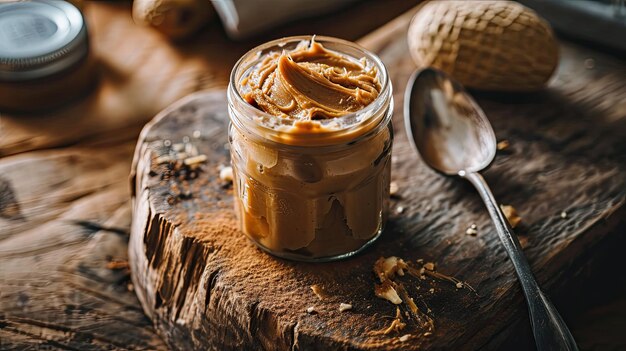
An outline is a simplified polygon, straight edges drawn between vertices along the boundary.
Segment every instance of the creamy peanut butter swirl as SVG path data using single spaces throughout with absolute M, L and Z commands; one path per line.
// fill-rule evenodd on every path
M 381 89 L 376 68 L 368 66 L 364 58 L 360 61 L 327 49 L 313 39 L 300 45 L 292 51 L 268 54 L 263 60 L 241 83 L 243 96 L 249 103 L 270 114 L 281 117 L 295 118 L 301 120 L 329 119 L 342 116 L 360 110 L 375 100 Z

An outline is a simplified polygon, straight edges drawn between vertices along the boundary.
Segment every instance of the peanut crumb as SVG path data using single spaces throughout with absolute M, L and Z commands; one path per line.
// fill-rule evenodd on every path
M 429 292 L 432 294 L 436 291 L 434 290 L 436 289 L 432 288 L 428 290 L 430 291 Z
M 432 336 L 432 332 L 427 332 L 423 333 L 423 336 L 426 337 Z
M 398 214 L 402 214 L 405 210 L 406 209 L 402 206 L 398 206 L 396 209 L 396 211 Z
M 399 187 L 397 183 L 395 182 L 391 182 L 390 185 L 390 196 L 395 196 L 399 190 Z
M 194 130 L 192 134 L 193 137 L 197 139 L 201 137 L 201 132 L 198 130 Z
M 383 298 L 397 305 L 404 303 L 408 307 L 407 318 L 411 319 L 419 325 L 430 330 L 434 327 L 434 322 L 431 317 L 427 315 L 417 307 L 413 299 L 409 294 L 403 283 L 398 279 L 405 274 L 405 270 L 411 277 L 416 275 L 417 269 L 409 265 L 403 260 L 394 256 L 386 258 L 381 256 L 374 264 L 373 271 L 379 279 L 381 284 L 374 287 L 376 296 Z
M 466 235 L 474 236 L 478 235 L 476 234 L 478 233 L 476 228 L 469 227 L 468 229 L 467 227 L 465 234 L 466 232 Z
M 196 155 L 198 156 L 193 156 L 185 159 L 184 162 L 185 165 L 190 166 L 195 165 L 206 162 L 207 160 L 207 156 L 205 155 Z
M 423 267 L 427 270 L 432 271 L 436 270 L 435 269 L 435 264 L 432 262 L 428 262 L 426 263 L 425 263 Z
M 157 165 L 158 164 L 172 163 L 176 160 L 168 155 L 163 155 L 165 156 L 158 156 L 155 161 Z
M 386 258 L 382 257 L 377 260 L 374 265 L 374 271 L 377 275 L 382 284 L 386 279 L 391 279 L 396 274 L 403 276 L 404 272 L 403 270 L 407 268 L 406 262 L 400 258 L 393 256 L 391 256 Z
M 405 342 L 408 341 L 411 336 L 410 334 L 406 334 L 402 336 L 397 339 L 401 342 Z
M 497 143 L 497 150 L 502 151 L 502 150 L 506 150 L 510 145 L 509 141 L 505 139 Z
M 310 314 L 314 314 L 318 312 L 314 309 L 316 308 L 312 306 L 310 308 L 309 306 L 306 310 L 307 313 Z
M 387 280 L 380 284 L 375 284 L 375 296 L 388 300 L 394 304 L 398 305 L 402 303 L 402 301 L 397 292 L 391 285 L 389 281 Z
M 325 299 L 327 296 L 326 292 L 325 291 L 320 285 L 316 284 L 312 285 L 310 287 L 314 294 L 321 300 Z
M 220 170 L 220 179 L 225 182 L 232 182 L 233 180 L 233 172 L 232 167 L 228 166 L 223 168 Z
M 522 219 L 518 214 L 516 210 L 513 206 L 507 205 L 500 205 L 500 207 L 503 213 L 507 219 L 512 228 L 514 228 L 520 223 Z
M 566 211 L 562 211 L 560 215 L 560 217 L 563 219 L 565 219 L 569 216 L 568 215 Z
M 339 310 L 341 312 L 347 311 L 352 309 L 354 307 L 350 304 L 342 303 L 340 303 Z
M 463 287 L 463 283 L 461 282 L 457 282 L 456 284 L 456 288 L 458 289 L 462 289 Z

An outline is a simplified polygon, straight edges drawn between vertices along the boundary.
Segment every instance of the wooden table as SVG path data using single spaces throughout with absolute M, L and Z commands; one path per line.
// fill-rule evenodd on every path
M 226 39 L 218 23 L 211 24 L 190 42 L 173 45 L 151 30 L 134 26 L 130 20 L 128 4 L 88 3 L 86 13 L 91 29 L 95 52 L 102 68 L 101 85 L 88 97 L 79 103 L 43 116 L 0 116 L 0 277 L 0 349 L 52 348 L 57 349 L 165 349 L 164 345 L 144 316 L 129 283 L 126 261 L 130 215 L 128 181 L 131 154 L 140 129 L 149 119 L 166 106 L 193 91 L 224 86 L 233 63 L 247 49 L 270 38 L 306 32 L 333 35 L 355 40 L 411 7 L 413 3 L 395 0 L 386 2 L 367 1 L 358 6 L 358 17 L 351 17 L 347 10 L 322 18 L 289 25 L 269 35 L 242 42 L 233 42 Z M 607 249 L 606 271 L 588 274 L 593 280 L 581 283 L 580 293 L 563 303 L 567 308 L 563 312 L 581 346 L 586 349 L 623 349 L 626 345 L 623 333 L 626 317 L 626 276 L 610 266 L 620 266 L 619 255 L 626 240 L 623 227 L 618 243 Z M 528 335 L 519 334 L 518 339 L 528 343 Z M 613 118 L 625 118 L 623 113 Z M 515 339 L 510 345 L 520 345 Z

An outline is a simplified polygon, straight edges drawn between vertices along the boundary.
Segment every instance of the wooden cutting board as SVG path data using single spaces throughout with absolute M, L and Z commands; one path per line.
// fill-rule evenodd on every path
M 228 164 L 226 99 L 223 91 L 194 94 L 163 111 L 143 130 L 135 152 L 132 176 L 133 216 L 129 254 L 135 290 L 145 310 L 171 349 L 262 350 L 375 350 L 472 349 L 497 346 L 526 319 L 526 307 L 512 268 L 478 196 L 469 185 L 460 180 L 445 178 L 429 170 L 410 148 L 401 122 L 404 86 L 414 67 L 408 55 L 405 34 L 411 14 L 406 14 L 360 42 L 380 55 L 388 68 L 395 88 L 395 133 L 392 178 L 399 186 L 398 196 L 392 200 L 392 214 L 382 238 L 367 251 L 351 259 L 333 263 L 309 264 L 279 260 L 260 251 L 235 228 L 231 186 L 219 179 L 219 166 Z M 584 265 L 604 254 L 600 248 L 610 241 L 615 229 L 626 221 L 626 104 L 626 66 L 621 62 L 564 42 L 559 70 L 547 90 L 534 94 L 475 94 L 494 126 L 498 140 L 508 139 L 510 147 L 498 153 L 495 163 L 484 174 L 500 203 L 513 205 L 524 219 L 516 231 L 540 283 L 553 295 L 574 287 Z M 399 333 L 383 334 L 397 308 L 389 302 L 375 297 L 372 267 L 378 257 L 396 255 L 414 263 L 418 259 L 435 262 L 439 272 L 456 277 L 475 287 L 477 294 L 440 280 L 405 278 L 412 298 L 434 319 L 435 329 L 431 336 L 411 323 Z M 167 151 L 166 145 L 187 141 L 208 157 L 198 174 L 178 174 L 157 160 Z M 320 300 L 310 288 L 315 283 L 324 289 L 326 297 Z M 470 237 L 465 230 L 475 222 L 479 234 Z M 340 303 L 352 303 L 352 310 L 339 312 Z M 306 308 L 313 306 L 318 313 L 308 314 Z

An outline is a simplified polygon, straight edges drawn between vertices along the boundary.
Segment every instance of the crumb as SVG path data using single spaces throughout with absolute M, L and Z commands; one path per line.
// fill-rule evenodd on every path
M 478 233 L 476 228 L 475 227 L 475 225 L 473 225 L 474 227 L 470 227 L 466 229 L 466 235 L 476 236 L 477 234 Z
M 456 288 L 458 289 L 462 289 L 463 287 L 463 283 L 461 282 L 457 282 L 456 284 Z
M 403 270 L 407 268 L 407 265 L 404 260 L 394 256 L 391 256 L 386 258 L 381 257 L 375 262 L 374 267 L 374 271 L 378 277 L 382 284 L 386 279 L 392 279 L 396 273 L 401 276 L 405 275 Z
M 399 187 L 397 183 L 395 182 L 391 182 L 390 185 L 390 196 L 395 196 L 399 190 Z
M 432 288 L 428 290 L 430 291 L 429 292 L 432 294 L 436 291 L 434 290 L 436 289 Z
M 156 158 L 155 162 L 158 164 L 172 163 L 176 160 L 174 159 L 168 155 L 163 155 L 165 156 L 160 156 Z
M 423 267 L 427 270 L 432 271 L 436 270 L 435 269 L 435 264 L 432 262 L 428 262 L 426 263 L 425 263 Z
M 206 162 L 207 160 L 207 156 L 205 155 L 196 155 L 198 156 L 194 156 L 184 159 L 184 164 L 187 166 L 191 166 Z
M 131 292 L 135 291 L 134 290 L 134 286 L 133 284 L 129 282 L 127 285 L 127 290 Z
M 426 337 L 432 336 L 432 332 L 427 332 L 423 333 L 423 336 Z
M 566 211 L 562 211 L 560 215 L 560 217 L 563 219 L 565 219 L 569 216 L 568 215 Z
M 508 149 L 508 148 L 510 145 L 509 141 L 505 139 L 497 143 L 497 150 L 501 150 L 500 151 Z
M 405 342 L 408 341 L 411 336 L 410 334 L 406 334 L 402 336 L 397 339 L 401 342 Z
M 193 137 L 197 139 L 200 138 L 201 134 L 202 133 L 198 130 L 194 130 L 192 134 Z
M 416 262 L 419 264 L 421 264 L 425 261 L 424 260 L 420 258 L 419 260 L 418 258 Z
M 400 277 L 405 275 L 405 271 L 412 276 L 416 275 L 417 269 L 409 265 L 403 260 L 394 256 L 386 258 L 381 256 L 374 264 L 373 271 L 379 279 L 381 284 L 375 284 L 374 288 L 376 296 L 386 299 L 391 302 L 398 305 L 404 303 L 408 307 L 407 318 L 411 319 L 419 325 L 425 327 L 434 327 L 434 322 L 431 317 L 427 315 L 419 309 L 400 280 Z
M 380 298 L 386 299 L 394 304 L 398 305 L 402 303 L 402 301 L 397 292 L 393 287 L 387 279 L 381 284 L 375 284 L 375 295 Z
M 353 306 L 351 304 L 341 303 L 339 307 L 339 311 L 342 312 L 346 311 L 351 310 Z
M 520 223 L 522 219 L 518 214 L 516 210 L 513 206 L 507 205 L 500 205 L 500 207 L 503 213 L 507 219 L 512 228 L 514 228 Z
M 327 295 L 323 288 L 317 284 L 313 284 L 315 285 L 311 285 L 310 287 L 314 294 L 321 300 L 325 299 L 327 296 Z
M 398 206 L 396 209 L 396 211 L 398 214 L 402 214 L 404 211 L 405 210 L 403 206 Z
M 228 166 L 223 168 L 220 170 L 220 179 L 225 182 L 232 182 L 233 180 L 233 172 L 232 167 Z
M 318 312 L 314 309 L 316 308 L 312 306 L 310 308 L 309 306 L 306 310 L 307 313 L 310 314 L 315 314 Z

